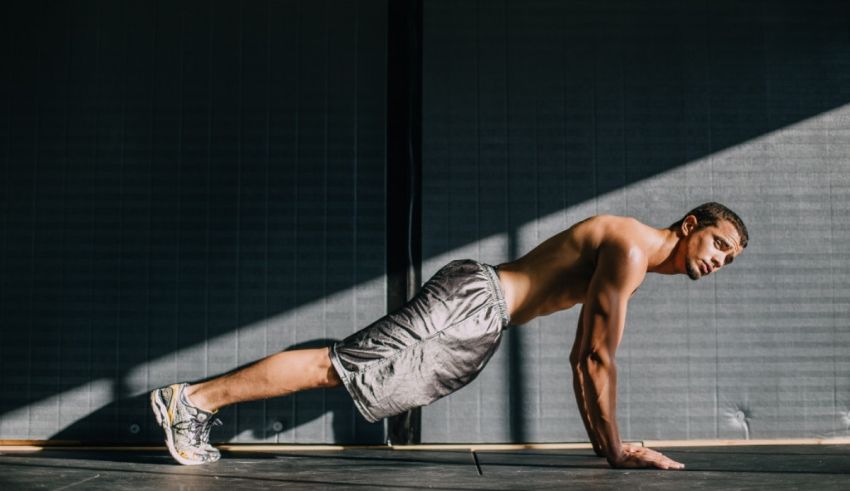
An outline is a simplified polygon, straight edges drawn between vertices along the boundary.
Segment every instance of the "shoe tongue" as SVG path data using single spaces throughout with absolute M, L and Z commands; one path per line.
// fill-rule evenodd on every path
M 197 418 L 202 422 L 204 422 L 211 417 L 212 413 L 199 408 L 193 404 L 188 399 L 186 395 L 185 391 L 180 391 L 180 398 L 184 405 L 185 405 L 189 408 L 191 408 Z

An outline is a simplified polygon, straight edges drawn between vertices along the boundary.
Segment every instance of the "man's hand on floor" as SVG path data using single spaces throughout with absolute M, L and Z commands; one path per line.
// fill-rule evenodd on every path
M 652 468 L 676 470 L 684 469 L 685 465 L 669 458 L 660 453 L 649 448 L 624 444 L 622 447 L 622 455 L 612 465 L 617 468 Z

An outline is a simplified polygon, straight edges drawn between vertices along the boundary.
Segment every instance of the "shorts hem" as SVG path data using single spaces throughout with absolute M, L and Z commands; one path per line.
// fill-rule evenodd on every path
M 503 323 L 502 327 L 507 328 L 510 323 L 510 317 L 507 310 L 507 305 L 498 275 L 498 273 L 495 267 L 488 264 L 482 264 L 484 270 L 486 271 L 491 288 L 496 299 Z
M 368 422 L 373 423 L 377 422 L 381 418 L 376 418 L 363 402 L 359 394 L 354 390 L 352 382 L 350 378 L 350 372 L 344 369 L 341 362 L 338 357 L 336 350 L 337 344 L 331 346 L 329 357 L 332 364 L 344 386 L 346 390 L 349 394 L 355 406 L 360 413 Z

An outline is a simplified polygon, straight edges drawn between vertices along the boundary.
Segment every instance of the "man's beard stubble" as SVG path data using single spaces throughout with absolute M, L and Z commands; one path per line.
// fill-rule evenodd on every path
M 692 261 L 686 261 L 686 272 L 689 278 L 695 281 L 699 279 L 701 275 L 698 269 L 694 265 Z

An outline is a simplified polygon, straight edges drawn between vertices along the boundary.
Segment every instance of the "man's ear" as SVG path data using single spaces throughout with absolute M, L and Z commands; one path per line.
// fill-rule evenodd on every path
M 687 236 L 691 233 L 697 228 L 698 222 L 697 218 L 693 215 L 687 215 L 682 222 L 681 229 L 683 236 Z

